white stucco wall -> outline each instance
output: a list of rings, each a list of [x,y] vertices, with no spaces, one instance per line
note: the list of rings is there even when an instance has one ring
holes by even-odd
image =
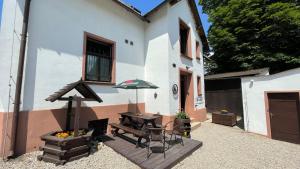
[[[146,112],[155,113],[159,113],[163,115],[169,115],[169,83],[168,85],[169,78],[168,73],[169,75],[169,69],[168,65],[169,65],[168,57],[169,53],[168,48],[168,40],[169,42],[167,19],[167,6],[165,6],[152,16],[148,18],[151,22],[150,24],[146,23],[145,26],[145,74],[146,80],[151,82],[160,87],[155,90],[146,90],[146,94],[145,99],[147,104],[145,108]],[[155,92],[157,93],[157,98],[153,97]]]
[[[203,46],[196,30],[195,20],[194,19],[188,3],[187,1],[181,1],[172,6],[169,5],[168,14],[168,19],[169,41],[169,68],[170,72],[169,74],[170,82],[169,80],[170,92],[170,111],[174,116],[179,110],[179,100],[178,96],[174,96],[171,91],[173,84],[177,84],[179,87],[179,68],[186,69],[187,66],[191,68],[188,70],[193,72],[194,102],[194,110],[201,109],[205,108],[204,93],[203,98],[201,103],[197,102],[198,93],[197,92],[197,76],[200,76],[202,81],[202,91],[204,91],[204,78],[203,55]],[[179,18],[185,22],[190,28],[191,32],[191,38],[192,56],[193,60],[191,60],[181,57],[179,37]],[[201,52],[200,56],[201,60],[200,61],[196,59],[196,40],[200,43]],[[172,65],[174,63],[178,66],[175,68],[173,68]]]
[[[242,78],[242,90],[243,100],[244,118],[245,130],[251,132],[258,133],[263,135],[267,135],[266,113],[265,110],[265,100],[264,96],[265,92],[283,92],[296,91],[296,90],[300,91],[300,68],[295,69],[268,76],[248,77]]]
[[[155,91],[159,94],[155,100],[154,95],[154,91],[146,91],[146,111],[156,113],[158,112],[164,115],[175,115],[179,110],[179,96],[172,93],[172,86],[176,83],[179,87],[179,68],[186,68],[187,65],[193,73],[194,89],[194,93],[195,109],[201,109],[205,108],[204,98],[202,103],[197,105],[197,76],[200,76],[202,80],[202,84],[204,84],[203,52],[201,52],[201,59],[200,61],[196,59],[196,40],[199,41],[202,49],[201,41],[197,33],[195,23],[187,1],[181,1],[172,6],[168,5],[163,6],[159,11],[153,14],[148,18],[151,22],[150,24],[146,24],[146,31],[145,35],[146,39],[146,80],[152,81],[161,87]],[[185,21],[191,29],[192,49],[192,53],[193,61],[189,60],[180,56],[179,27],[179,18]],[[176,63],[176,68],[172,67],[173,63]],[[204,85],[202,85],[202,91],[204,91]]]
[[[20,42],[20,36],[22,28],[22,24],[24,0],[4,0],[3,3],[3,7],[0,34],[0,80],[1,78],[0,85],[0,112],[5,112],[12,111],[12,108],[14,100],[15,82],[17,69],[19,52]],[[13,78],[10,81],[10,76]]]
[[[115,3],[110,1],[88,0],[32,0],[28,32],[28,48],[26,52],[26,58],[23,83],[22,110],[41,110],[65,107],[65,102],[50,103],[43,100],[51,94],[69,83],[80,80],[82,73],[84,31],[109,39],[116,42],[116,83],[135,78],[144,79],[157,85],[160,89],[152,90],[139,90],[138,103],[146,102],[146,112],[159,113],[165,115],[175,115],[179,108],[179,99],[172,94],[172,84],[179,84],[179,68],[191,67],[193,73],[195,102],[197,94],[197,75],[202,77],[203,85],[203,58],[200,62],[196,60],[195,38],[201,43],[196,31],[193,17],[186,1],[182,1],[173,6],[167,5],[149,17],[150,23],[144,22]],[[4,2],[0,39],[0,76],[1,80],[0,87],[0,112],[12,110],[14,95],[17,66],[17,59],[19,55],[20,38],[24,0],[11,0]],[[96,103],[86,103],[90,106],[112,105],[136,103],[135,90],[114,89],[110,86],[90,85],[97,92],[104,102],[100,104]],[[179,17],[185,21],[191,27],[192,35],[193,62],[180,57],[179,44]],[[11,99],[8,99],[9,93],[9,79],[12,75],[11,87]],[[135,42],[133,46],[125,43],[125,39]],[[205,108],[204,102],[196,108]],[[174,62],[177,66],[174,70],[172,66]],[[154,99],[154,93],[159,95]]]
[[[55,108],[60,108],[65,105],[65,102],[50,103],[45,101],[47,97],[67,84],[79,80],[82,76],[82,61],[83,49],[84,31],[109,39],[116,42],[116,83],[135,78],[144,79],[144,22],[115,3],[111,1],[104,1],[92,0],[88,1],[80,0],[32,0],[28,32],[28,46],[24,74],[24,85],[22,98],[22,110],[35,110]],[[0,51],[6,56],[1,58],[1,78],[8,82],[10,60],[13,29],[13,10],[16,5],[17,9],[25,4],[5,1],[3,26],[1,34],[5,39],[2,41]],[[111,86],[100,86],[92,85],[92,88],[97,92],[104,102],[100,104],[94,103],[89,103],[89,105],[112,105],[134,103],[136,102],[135,91],[118,89],[112,89]],[[8,84],[1,82],[1,93],[8,93]],[[139,91],[138,102],[144,102],[144,91]],[[8,94],[1,95],[2,105],[6,105]],[[125,39],[135,42],[133,46],[125,43]],[[16,71],[17,64],[14,59],[13,64],[13,70]],[[13,52],[19,52],[16,48],[20,45],[16,43]],[[16,11],[21,15],[16,18],[22,19],[22,11]],[[21,28],[21,23],[16,27]],[[14,57],[17,58],[18,54]],[[9,2],[9,5],[5,4]]]

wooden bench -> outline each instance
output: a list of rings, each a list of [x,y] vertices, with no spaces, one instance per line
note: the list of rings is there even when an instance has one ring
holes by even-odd
[[[117,137],[118,132],[120,129],[124,131],[125,132],[133,134],[136,137],[138,137],[138,140],[136,144],[136,148],[137,146],[138,148],[141,143],[141,141],[143,138],[147,140],[148,142],[149,140],[149,136],[146,132],[139,130],[128,127],[121,124],[113,123],[110,124],[110,125],[112,128],[111,132],[115,138],[116,135]]]

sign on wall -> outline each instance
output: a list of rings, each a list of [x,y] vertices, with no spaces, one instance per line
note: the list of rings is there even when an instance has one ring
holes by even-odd
[[[200,97],[199,95],[196,99],[195,104],[196,107],[201,105],[202,103],[203,105],[204,100],[202,94]]]

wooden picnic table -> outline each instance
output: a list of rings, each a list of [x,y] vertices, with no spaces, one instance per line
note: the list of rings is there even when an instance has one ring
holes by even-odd
[[[153,125],[151,127],[155,128],[158,126],[155,124],[155,120],[161,117],[153,115],[138,114],[129,112],[124,112],[126,113],[120,113],[121,117],[121,119],[120,124],[112,123],[110,124],[113,129],[112,132],[112,133],[115,137],[118,133],[119,129],[132,134],[137,137],[138,137],[138,140],[136,146],[137,147],[141,144],[141,140],[144,138],[148,143],[149,139],[148,132],[147,133],[148,124],[149,124]],[[129,126],[125,124],[125,120],[128,119],[129,125]]]
[[[120,113],[121,117],[122,117],[121,122],[121,124],[125,124],[124,123],[127,118],[131,126],[132,127],[136,129],[143,130],[144,128],[142,127],[147,127],[149,123],[150,124],[155,128],[157,127],[155,121],[155,120],[159,118],[159,116],[151,115],[142,114],[138,114],[130,112],[126,112],[124,113]],[[135,119],[138,119],[138,121],[133,120]],[[140,120],[140,125],[139,123]]]

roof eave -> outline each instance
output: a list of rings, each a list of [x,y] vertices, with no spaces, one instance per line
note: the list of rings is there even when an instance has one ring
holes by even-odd
[[[203,49],[205,53],[207,53],[211,50],[209,50],[209,46],[206,35],[205,36],[205,31],[204,31],[200,16],[198,11],[196,3],[195,4],[194,0],[188,0],[188,3],[190,7],[196,24],[196,28],[197,32],[201,39],[201,41],[203,45]],[[165,0],[156,7],[144,15],[145,18],[147,18],[151,15],[153,14],[160,9],[165,5],[173,1],[175,0],[173,0]],[[178,2],[182,0],[176,0],[174,1]]]
[[[123,3],[122,1],[118,0],[114,0],[112,1],[116,3],[125,9],[126,10],[133,14],[140,19],[145,22],[150,23],[150,21],[145,17],[133,9],[129,6]]]
[[[239,78],[249,76],[263,76],[269,73],[269,68],[262,68],[260,69],[256,69],[244,71],[234,72],[230,72],[217,74],[209,75],[205,76],[205,80],[211,80],[226,79]]]

